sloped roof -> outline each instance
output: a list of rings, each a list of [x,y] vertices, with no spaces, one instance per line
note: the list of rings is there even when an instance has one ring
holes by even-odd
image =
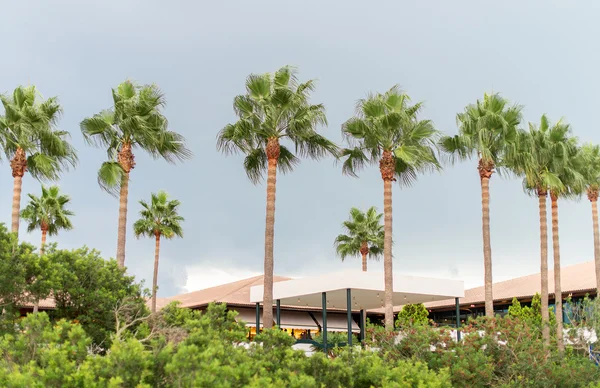
[[[54,309],[55,307],[55,302],[54,298],[50,297],[40,300],[38,305],[40,309]],[[28,308],[33,308],[34,304],[31,302],[26,302],[21,306],[19,307]]]
[[[161,308],[173,301],[177,301],[181,302],[181,307],[198,307],[206,305],[212,302],[218,302],[230,304],[252,306],[255,304],[250,302],[250,287],[264,284],[264,276],[261,275],[253,277],[205,289],[178,295],[171,297],[157,299],[157,308]],[[278,276],[274,276],[273,281],[276,282],[291,280],[293,278]]]
[[[561,268],[561,283],[563,295],[576,292],[581,292],[595,290],[596,286],[595,268],[594,261],[585,262]],[[502,301],[506,300],[511,301],[513,297],[522,298],[532,297],[541,290],[541,275],[538,273],[530,275],[499,282],[493,284],[493,291],[494,301]],[[484,303],[485,299],[484,286],[465,290],[465,297],[460,299],[460,305]],[[455,300],[445,300],[424,304],[428,308],[437,308],[455,306]],[[550,296],[554,297],[554,270],[548,270],[548,287]]]

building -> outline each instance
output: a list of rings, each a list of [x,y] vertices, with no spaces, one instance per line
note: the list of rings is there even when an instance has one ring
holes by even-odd
[[[540,293],[541,287],[541,277],[539,273],[499,282],[493,284],[494,310],[496,314],[503,315],[507,313],[513,298],[517,298],[521,304],[529,304],[536,293]],[[596,297],[596,282],[594,261],[590,261],[561,268],[561,282],[563,298],[572,297],[574,301],[587,295]],[[465,290],[465,297],[459,299],[461,321],[465,321],[471,317],[485,316],[484,286]],[[426,303],[431,319],[440,324],[447,324],[452,325],[456,320],[455,300],[445,300],[445,301]],[[548,271],[549,307],[554,306],[554,271]]]

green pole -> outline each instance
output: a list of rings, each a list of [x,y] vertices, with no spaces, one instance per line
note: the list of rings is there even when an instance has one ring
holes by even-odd
[[[347,343],[350,348],[352,347],[352,305],[351,294],[351,290],[349,287],[347,290],[347,314],[348,336],[348,341]]]
[[[365,317],[365,313],[363,309],[361,309],[360,312],[360,338],[361,344],[365,345],[364,344],[365,338],[365,324],[366,322]]]
[[[460,341],[461,339],[460,328],[460,314],[459,297],[455,298],[456,314],[456,323],[457,337],[457,341]]]
[[[257,301],[256,306],[256,333],[258,336],[260,329],[260,305]]]
[[[322,332],[323,346],[323,350],[327,355],[327,305],[326,292],[322,292],[322,321],[323,319]]]
[[[281,310],[280,299],[277,299],[276,302],[276,323],[278,327],[279,328],[281,324]]]

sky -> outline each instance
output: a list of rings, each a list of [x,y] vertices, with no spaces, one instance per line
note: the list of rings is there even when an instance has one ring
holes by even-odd
[[[106,258],[116,256],[118,201],[97,186],[96,173],[106,156],[105,151],[85,145],[78,125],[81,120],[111,106],[111,88],[128,78],[142,84],[155,83],[165,92],[168,105],[164,111],[172,128],[185,136],[195,158],[174,166],[138,151],[130,185],[126,263],[129,272],[150,286],[155,245],[151,239],[135,239],[131,227],[140,210],[139,201],[162,189],[181,201],[181,214],[185,217],[184,238],[162,243],[158,296],[170,296],[260,274],[263,268],[266,185],[253,185],[244,174],[241,156],[224,156],[216,150],[215,139],[219,130],[236,119],[232,107],[233,97],[244,92],[244,80],[249,74],[271,72],[286,64],[298,67],[300,80],[317,79],[317,87],[311,101],[325,104],[329,126],[318,130],[341,145],[341,124],[353,115],[356,101],[370,92],[383,92],[398,83],[414,100],[426,103],[421,117],[433,120],[438,130],[450,135],[457,133],[456,114],[488,92],[498,92],[511,101],[524,105],[524,121],[537,122],[544,112],[553,122],[564,116],[582,142],[600,143],[600,128],[594,114],[600,104],[600,31],[598,2],[528,1],[424,1],[215,1],[211,2],[107,0],[100,2],[64,1],[3,1],[0,34],[4,37],[0,66],[0,92],[9,93],[18,85],[35,84],[44,97],[58,96],[65,111],[58,127],[69,131],[81,161],[75,170],[65,173],[59,183],[62,191],[71,196],[75,229],[50,239],[68,250],[85,245],[99,249]],[[467,287],[483,285],[480,185],[475,160],[445,166],[444,172],[422,175],[411,188],[393,187],[394,272],[464,280]],[[383,185],[377,167],[366,168],[357,179],[341,175],[340,165],[328,158],[319,162],[303,160],[293,173],[278,177],[275,234],[275,274],[296,277],[348,269],[360,269],[360,259],[336,259],[333,243],[351,207],[383,209]],[[491,227],[494,282],[539,271],[539,224],[537,200],[524,194],[520,180],[491,177]],[[591,207],[586,199],[559,203],[561,260],[564,267],[593,259]],[[0,165],[0,222],[10,224],[12,179],[6,159]],[[23,183],[23,207],[27,193],[40,193],[40,184],[27,175]],[[21,223],[21,238],[39,245],[40,232],[26,233],[26,225]],[[372,262],[369,270],[382,271],[382,262]]]

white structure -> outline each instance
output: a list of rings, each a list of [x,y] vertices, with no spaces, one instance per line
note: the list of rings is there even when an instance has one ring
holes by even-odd
[[[289,305],[322,308],[322,316],[319,323],[322,328],[324,350],[327,350],[327,333],[328,329],[327,314],[327,309],[347,309],[347,319],[348,345],[352,345],[352,332],[356,332],[356,325],[351,316],[352,311],[360,311],[361,318],[360,339],[364,340],[364,311],[384,308],[384,277],[382,272],[345,271],[344,272],[327,274],[278,282],[273,284],[273,299],[277,305],[276,323],[281,326],[280,305]],[[394,274],[393,291],[393,306],[399,306],[411,303],[424,303],[455,298],[458,307],[458,298],[464,297],[464,281],[418,277]],[[256,304],[256,327],[260,327],[260,304],[263,300],[263,285],[258,285],[250,288],[250,302]]]
[[[278,282],[273,284],[273,300],[279,300],[281,304],[286,305],[317,307],[322,307],[322,294],[326,293],[327,307],[345,309],[347,308],[347,290],[351,290],[352,310],[370,310],[384,308],[384,277],[382,272],[345,271]],[[464,281],[429,278],[394,274],[393,292],[393,306],[399,306],[411,303],[423,303],[464,297]],[[260,304],[263,300],[263,285],[250,288],[250,302]]]

